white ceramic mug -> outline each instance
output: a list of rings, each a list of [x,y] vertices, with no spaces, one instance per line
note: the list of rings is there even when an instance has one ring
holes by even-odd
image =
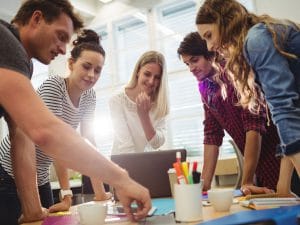
[[[105,223],[105,220],[107,212],[107,205],[100,203],[87,203],[85,204],[79,205],[77,208],[79,214],[80,220],[80,224],[83,225],[100,225]]]
[[[210,189],[212,190],[208,190],[208,198],[210,202],[215,210],[216,211],[229,211],[233,201],[233,189]]]

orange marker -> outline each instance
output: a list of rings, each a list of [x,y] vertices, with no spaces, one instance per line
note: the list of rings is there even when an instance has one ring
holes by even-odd
[[[172,164],[174,165],[173,166],[176,172],[176,173],[178,184],[186,184],[185,178],[182,173],[181,171],[181,167],[180,163],[176,162]]]

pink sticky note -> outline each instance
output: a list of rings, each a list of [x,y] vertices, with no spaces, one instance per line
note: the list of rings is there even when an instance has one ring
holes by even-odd
[[[79,225],[79,220],[77,216],[75,215],[56,215],[54,216],[49,216],[45,218],[42,224],[43,225]]]

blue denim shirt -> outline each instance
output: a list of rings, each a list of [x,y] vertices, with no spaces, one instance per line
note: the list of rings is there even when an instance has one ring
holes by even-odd
[[[244,46],[244,54],[255,74],[257,83],[259,83],[265,95],[266,99],[271,111],[274,123],[277,125],[281,141],[281,153],[286,154],[292,154],[300,151],[300,58],[300,32],[295,29],[292,25],[282,26],[284,25],[275,25],[275,28],[280,46],[280,48],[286,52],[296,55],[298,59],[291,59],[284,56],[275,48],[272,37],[265,24],[259,23],[252,27],[248,32]]]

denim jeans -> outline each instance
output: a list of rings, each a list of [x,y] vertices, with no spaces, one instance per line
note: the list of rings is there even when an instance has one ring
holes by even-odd
[[[20,217],[21,213],[21,207],[19,199],[17,193],[15,184],[13,178],[10,177],[2,167],[0,164],[0,212],[1,224],[14,225],[18,225],[18,218]]]
[[[294,59],[284,56],[275,48],[271,34],[265,24],[260,23],[253,26],[248,32],[244,46],[244,54],[255,74],[256,81],[261,87],[264,94],[272,115],[273,121],[277,126],[281,142],[279,149],[281,155],[289,155],[300,151],[300,32],[295,29],[292,24],[286,26],[280,25],[273,25],[277,36],[279,48],[298,57]]]
[[[53,194],[51,189],[50,182],[47,183],[38,187],[39,191],[40,198],[41,204],[44,208],[48,208],[54,204]]]

